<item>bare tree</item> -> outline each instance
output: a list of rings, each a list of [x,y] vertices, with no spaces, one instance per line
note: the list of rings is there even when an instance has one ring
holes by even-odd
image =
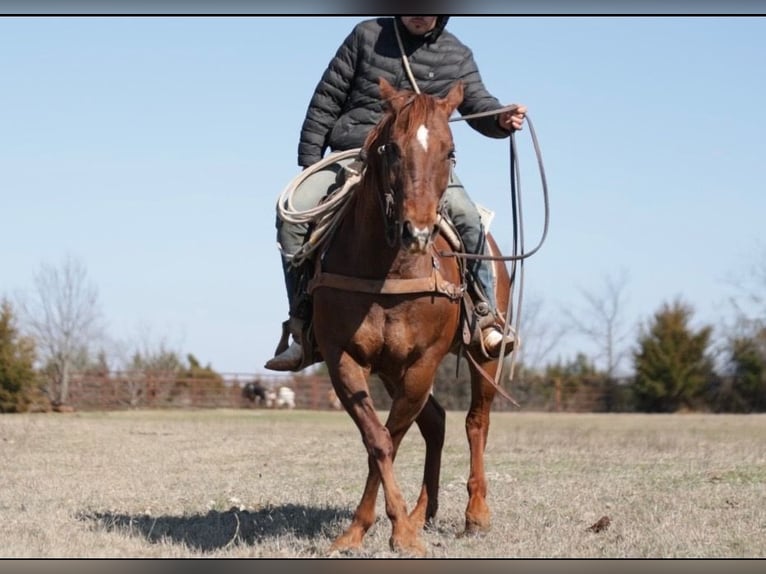
[[[518,360],[527,370],[542,370],[544,362],[566,334],[569,328],[567,325],[553,323],[544,313],[544,302],[541,297],[533,295],[525,300],[521,311],[519,336],[521,340],[518,355]]]
[[[735,312],[735,324],[731,331],[739,331],[739,335],[743,334],[748,336],[758,332],[766,326],[766,248],[762,248],[760,255],[748,271],[745,276],[731,281],[737,293],[730,300]]]
[[[133,407],[139,406],[142,401],[148,400],[147,394],[153,378],[175,376],[182,366],[181,359],[181,352],[167,342],[165,337],[158,338],[154,337],[149,326],[145,324],[139,324],[136,329],[136,334],[129,339],[115,343],[115,355],[121,379],[127,385],[129,405]]]
[[[624,319],[625,289],[627,282],[627,272],[623,269],[613,275],[605,275],[602,292],[596,292],[578,289],[585,302],[584,307],[576,311],[565,309],[564,312],[576,330],[583,334],[598,347],[596,358],[603,361],[605,375],[611,380],[616,376],[621,362],[627,357],[628,350],[622,345],[627,336]]]
[[[58,267],[43,263],[34,278],[33,289],[20,304],[27,328],[36,341],[43,366],[51,375],[51,386],[48,390],[49,399],[55,403],[65,404],[68,399],[70,380],[74,367],[87,358],[90,347],[100,335],[101,312],[99,307],[98,292],[94,284],[88,281],[86,269],[82,262],[68,255]]]

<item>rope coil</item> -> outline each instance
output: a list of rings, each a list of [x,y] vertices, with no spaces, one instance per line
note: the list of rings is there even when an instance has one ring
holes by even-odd
[[[296,209],[293,204],[293,198],[298,187],[308,178],[319,170],[343,160],[358,156],[362,148],[357,148],[349,150],[331,153],[326,157],[305,169],[292,180],[288,184],[278,196],[277,205],[277,215],[283,222],[308,225],[315,224],[313,231],[308,239],[294,255],[286,254],[280,247],[281,254],[296,267],[310,259],[336,227],[345,213],[351,196],[350,192],[361,177],[361,173],[350,169],[346,166],[347,175],[343,187],[328,196],[316,206],[303,210]]]

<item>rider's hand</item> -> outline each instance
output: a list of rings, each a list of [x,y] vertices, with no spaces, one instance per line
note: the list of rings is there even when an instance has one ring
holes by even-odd
[[[498,116],[498,122],[501,127],[509,131],[517,131],[522,129],[527,110],[526,106],[519,104],[514,110],[510,110],[502,113]]]

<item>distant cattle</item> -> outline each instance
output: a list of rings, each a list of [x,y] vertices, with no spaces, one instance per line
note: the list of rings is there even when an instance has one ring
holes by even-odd
[[[295,392],[291,389],[285,386],[280,386],[277,391],[271,390],[266,390],[266,404],[267,408],[280,408],[295,409]]]
[[[267,390],[257,378],[256,380],[246,383],[242,390],[242,396],[256,405],[266,406],[267,402]]]

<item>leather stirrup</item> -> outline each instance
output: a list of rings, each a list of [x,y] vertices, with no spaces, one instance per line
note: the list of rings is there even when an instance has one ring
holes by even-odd
[[[290,320],[288,319],[282,323],[282,334],[279,342],[274,353],[274,356],[277,356],[284,352],[289,346],[290,328]]]

